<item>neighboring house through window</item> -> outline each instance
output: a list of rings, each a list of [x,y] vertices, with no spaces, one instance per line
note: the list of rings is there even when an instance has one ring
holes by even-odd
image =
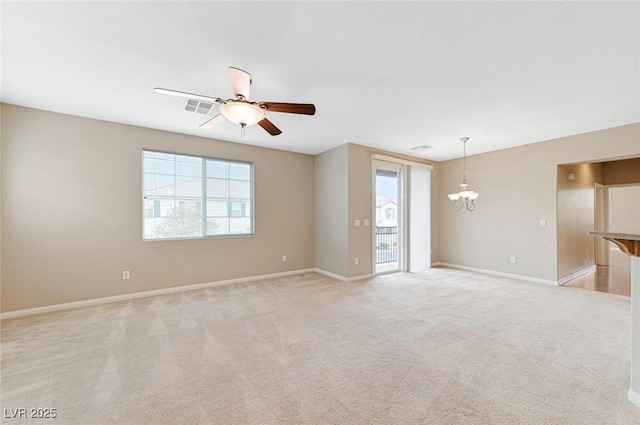
[[[395,217],[395,209],[391,208],[386,208],[385,213],[385,218],[388,219],[394,219]]]
[[[391,197],[383,195],[376,195],[376,226],[381,227],[392,227],[397,226],[397,205],[395,199]]]

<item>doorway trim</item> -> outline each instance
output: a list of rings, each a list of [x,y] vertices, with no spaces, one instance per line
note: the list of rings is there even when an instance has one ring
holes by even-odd
[[[598,183],[595,183],[594,187],[595,189],[594,195],[595,209],[594,226],[596,231],[607,231],[608,227],[608,189],[606,185]],[[595,238],[595,264],[603,266],[610,265],[608,243],[604,238]]]

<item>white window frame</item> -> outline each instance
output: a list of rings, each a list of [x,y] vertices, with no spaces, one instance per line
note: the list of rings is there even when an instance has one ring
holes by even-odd
[[[143,149],[142,154],[142,237],[143,241],[159,241],[174,240],[220,238],[255,236],[254,162],[219,158],[149,149]],[[191,197],[193,202],[200,206],[201,220],[201,234],[181,236],[174,235],[163,237],[156,235],[150,236],[147,232],[147,219],[155,218],[155,204],[151,211],[153,217],[148,217],[148,210],[145,206],[146,201],[151,200],[171,200],[177,204],[184,203],[184,198],[175,194],[171,196],[167,195],[147,195],[146,190],[145,178],[152,175],[156,176],[161,174],[146,170],[145,161],[147,153],[166,155],[174,155],[182,157],[187,157],[201,161],[201,173],[198,177],[202,183],[202,191],[198,197]],[[236,181],[243,182],[249,181],[249,198],[232,198],[231,193],[226,196],[221,196],[217,202],[227,202],[227,215],[218,217],[227,220],[236,217],[231,215],[232,203],[249,201],[249,208],[240,208],[248,215],[250,228],[248,232],[231,232],[230,221],[226,233],[207,234],[207,219],[215,219],[215,216],[208,217],[207,209],[209,205],[207,201],[214,202],[215,197],[208,196],[207,190],[208,178],[230,182]],[[249,175],[248,180],[242,179],[232,179],[230,175],[225,178],[207,176],[207,161],[212,161],[249,166]],[[181,177],[174,168],[173,174],[165,174],[161,175],[172,177],[175,183],[177,177]]]

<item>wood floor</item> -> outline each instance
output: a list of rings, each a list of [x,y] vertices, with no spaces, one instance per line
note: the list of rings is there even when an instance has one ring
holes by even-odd
[[[596,270],[567,283],[566,286],[575,287],[626,296],[631,296],[631,258],[615,247],[610,250],[610,266],[597,266]]]

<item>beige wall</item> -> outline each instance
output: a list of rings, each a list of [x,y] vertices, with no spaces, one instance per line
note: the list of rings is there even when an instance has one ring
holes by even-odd
[[[604,184],[609,185],[635,185],[633,186],[610,187],[608,191],[609,217],[609,230],[615,232],[640,233],[640,157],[626,160],[603,162],[603,170]]]
[[[315,253],[315,264],[318,269],[345,277],[348,275],[348,239],[349,235],[348,218],[348,145],[343,145],[320,154],[315,157]]]
[[[605,185],[627,184],[634,183],[640,183],[640,158],[634,158],[632,159],[604,162],[603,165],[603,176]],[[640,141],[636,142],[640,146]],[[640,152],[640,147],[636,149]]]
[[[585,163],[583,164],[564,165],[558,167],[557,184],[557,219],[558,251],[558,279],[564,278],[595,264],[595,240],[586,233],[595,229],[595,205],[594,201],[595,193],[595,183],[602,183],[602,163]],[[569,180],[569,174],[573,174],[575,180]]]
[[[432,186],[437,184],[438,164],[419,158],[366,147],[355,144],[346,144],[316,156],[316,267],[346,278],[355,278],[373,273],[372,234],[374,227],[372,196],[373,185],[371,157],[374,153],[434,166],[432,177]],[[438,210],[434,207],[432,217],[432,234],[437,235]],[[432,239],[432,256],[437,257],[436,235]],[[435,198],[437,191],[432,189],[432,202],[438,202]],[[369,227],[363,226],[366,218],[372,223]],[[354,223],[356,219],[360,220],[361,226],[356,227]],[[357,257],[360,264],[354,264]]]
[[[457,189],[462,176],[462,159],[437,163],[348,143],[314,157],[11,106],[2,105],[1,184],[2,311],[6,311],[184,285],[316,267],[349,278],[369,274],[373,270],[371,228],[353,226],[354,219],[372,219],[371,155],[377,153],[432,165],[432,260],[553,281],[580,261],[561,263],[558,252],[565,252],[566,229],[558,229],[558,221],[571,210],[563,211],[556,196],[561,164],[614,160],[639,156],[640,124],[636,124],[467,157],[467,176],[472,189],[480,192],[476,212],[451,212],[445,194]],[[256,188],[256,235],[252,237],[146,242],[141,241],[141,150],[145,148],[255,162]],[[133,276],[128,282],[121,279],[122,270],[130,270]],[[511,255],[518,257],[516,265],[508,262]],[[547,227],[539,227],[538,219],[545,219]],[[582,245],[574,251],[584,254]],[[280,261],[286,253],[289,262]]]
[[[471,213],[465,211],[451,212],[447,202],[440,202],[440,236],[438,241],[440,261],[499,272],[515,274],[553,282],[558,280],[556,202],[557,166],[563,164],[589,162],[637,157],[640,153],[640,123],[629,125],[467,157],[467,177],[472,189],[480,193],[477,203],[477,210]],[[457,159],[441,163],[439,184],[441,194],[457,190],[462,176],[462,159]],[[547,226],[543,228],[538,225],[538,219],[545,219]],[[509,256],[517,256],[517,264],[509,263]]]
[[[353,277],[372,274],[373,268],[373,234],[375,227],[375,218],[373,214],[373,184],[371,152],[365,147],[349,143],[349,198],[349,210],[348,214],[349,232],[349,277]],[[364,219],[368,219],[371,225],[367,227],[363,226]],[[360,220],[361,226],[357,227],[353,224],[356,219]],[[359,258],[359,264],[355,265],[355,258]]]
[[[373,241],[372,234],[374,227],[354,227],[354,220],[368,218],[372,224],[376,221],[373,215],[373,198],[372,155],[377,154],[433,166],[432,175],[432,187],[437,187],[439,167],[438,163],[420,158],[395,153],[367,147],[355,144],[349,144],[349,264],[349,277],[355,277],[365,275],[373,272]],[[438,225],[439,217],[438,210],[435,206],[439,203],[437,190],[432,190],[432,214],[431,218],[432,230],[432,258],[438,258],[437,236],[439,231]],[[355,265],[355,257],[359,258],[360,265]]]
[[[2,104],[2,249],[2,312],[7,311],[212,281],[288,271],[314,267],[314,160],[312,156],[230,143]],[[255,236],[142,242],[141,178],[142,148],[247,161],[255,163]],[[131,270],[131,280],[122,281],[122,270]],[[280,260],[285,253],[288,258],[286,264]]]
[[[609,225],[608,230],[612,232],[640,234],[640,185],[635,186],[626,186],[608,187]]]

